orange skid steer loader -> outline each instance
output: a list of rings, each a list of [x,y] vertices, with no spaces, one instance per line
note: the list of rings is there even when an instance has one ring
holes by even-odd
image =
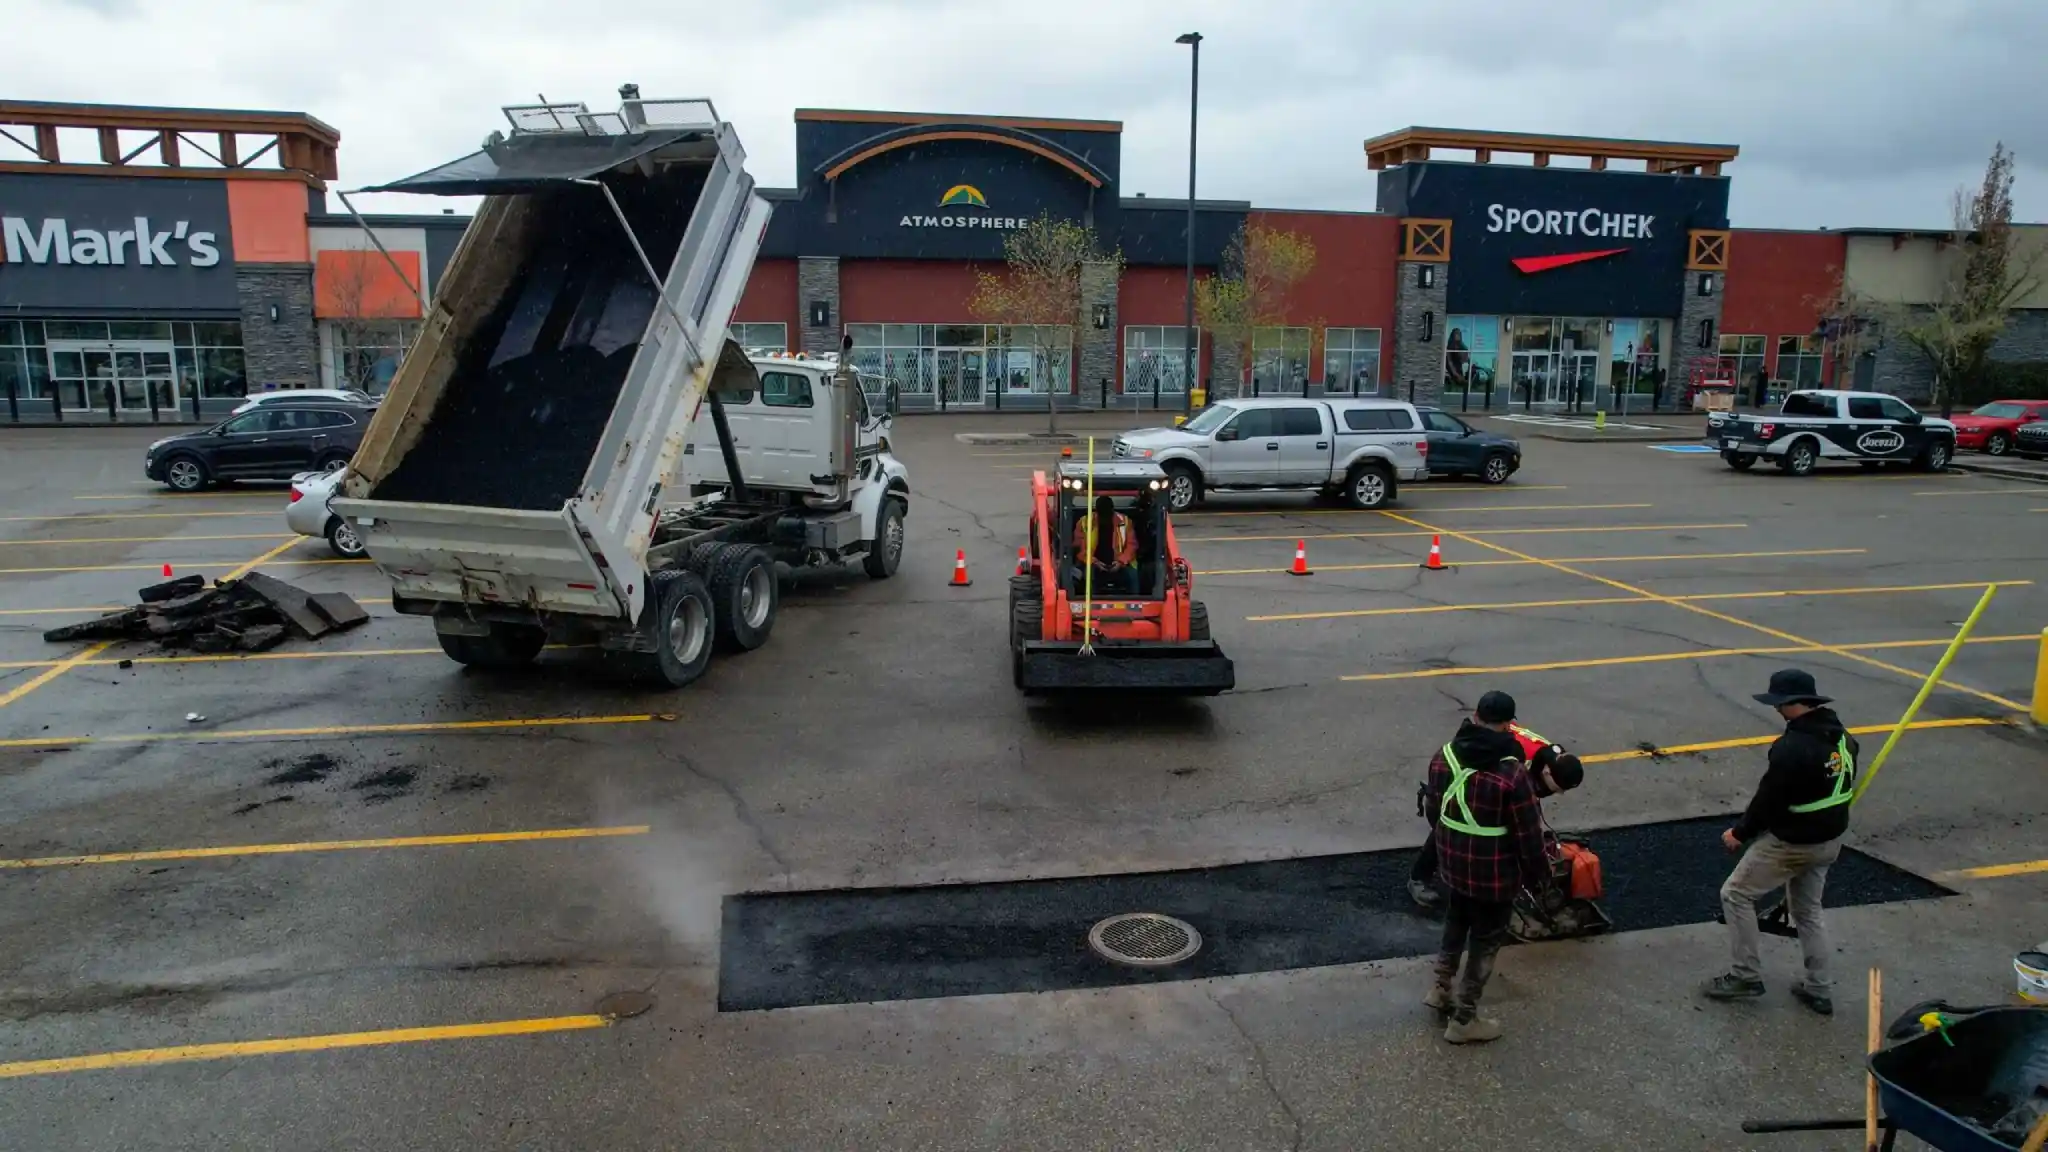
[[[1122,692],[1211,696],[1234,687],[1234,666],[1211,637],[1206,606],[1193,598],[1193,572],[1177,547],[1167,510],[1165,473],[1155,464],[1120,460],[1096,462],[1064,461],[1053,476],[1034,472],[1026,570],[1013,577],[1009,600],[1014,683],[1024,694]],[[1117,513],[1090,535],[1084,521],[1095,504],[1106,497]],[[1101,552],[1086,554],[1076,535],[1103,543]]]

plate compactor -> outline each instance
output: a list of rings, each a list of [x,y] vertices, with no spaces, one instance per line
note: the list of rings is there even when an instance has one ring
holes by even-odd
[[[1597,901],[1605,894],[1599,858],[1585,842],[1573,837],[1557,837],[1556,851],[1551,853],[1552,883],[1539,895],[1524,889],[1515,898],[1508,931],[1515,940],[1530,942],[1575,938],[1607,932],[1612,922]]]
[[[1010,636],[1015,685],[1026,695],[1130,692],[1169,695],[1215,695],[1234,687],[1234,665],[1211,637],[1207,607],[1193,597],[1193,571],[1176,544],[1165,500],[1168,479],[1158,466],[1144,461],[1062,461],[1054,474],[1034,472],[1027,550],[1010,588]],[[1111,539],[1134,554],[1130,562],[1111,569],[1075,552],[1076,531],[1091,508],[1105,497],[1125,520],[1101,524],[1096,540]]]

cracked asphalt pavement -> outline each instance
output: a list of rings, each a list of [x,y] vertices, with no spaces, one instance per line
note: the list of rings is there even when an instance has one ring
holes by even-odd
[[[1488,996],[1508,1035],[1480,1051],[1446,1047],[1422,1005],[1425,963],[1402,961],[1094,990],[728,1013],[716,1010],[721,898],[732,892],[983,881],[1176,868],[1418,844],[1413,791],[1428,756],[1485,688],[1509,690],[1528,724],[1597,760],[1584,788],[1547,806],[1561,830],[1734,812],[1762,771],[1760,746],[1642,756],[1642,751],[1770,737],[1776,718],[1749,699],[1776,667],[1809,667],[1852,725],[1896,721],[1919,685],[1851,654],[1925,674],[1987,581],[2048,580],[2047,490],[1958,475],[1840,472],[1801,481],[1638,445],[1530,441],[1525,469],[1503,488],[1442,481],[1404,487],[1395,511],[1429,529],[1279,494],[1218,496],[1178,525],[1197,573],[1197,587],[1238,670],[1237,692],[1194,703],[1026,704],[1010,687],[1002,604],[1042,447],[964,444],[960,432],[1034,429],[1043,416],[903,419],[895,439],[914,486],[903,570],[884,583],[848,571],[792,583],[770,644],[672,695],[621,686],[572,649],[515,676],[466,672],[439,655],[429,626],[374,603],[364,629],[269,660],[149,663],[138,645],[55,670],[80,649],[40,642],[42,629],[130,599],[164,564],[217,577],[287,541],[277,490],[170,497],[138,477],[147,429],[0,433],[0,838],[0,1149],[591,1148],[1273,1149],[1444,1148],[1511,1141],[1526,1149],[1832,1148],[1826,1137],[1742,1138],[1742,1118],[1859,1114],[1863,968],[1882,965],[1890,1004],[2008,998],[2012,955],[2048,935],[2048,872],[1950,881],[1955,898],[1834,912],[1840,1013],[1823,1022],[1784,995],[1797,953],[1770,941],[1764,1001],[1706,1006],[1693,989],[1726,962],[1713,924],[1509,950]],[[2044,857],[2048,745],[1990,698],[2028,701],[2048,591],[2004,586],[1950,673],[1921,718],[2000,723],[1910,731],[1854,817],[1858,847],[1923,875]],[[388,588],[308,539],[263,571],[376,602]],[[1436,529],[1713,609],[1716,619],[1445,534],[1446,573],[1416,570]],[[627,1021],[592,1018],[602,997],[631,989],[652,994],[655,1008]],[[955,548],[966,550],[974,587],[947,588]],[[1317,575],[1281,575],[1300,536]]]

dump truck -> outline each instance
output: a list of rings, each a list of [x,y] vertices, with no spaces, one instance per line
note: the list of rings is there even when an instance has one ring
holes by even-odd
[[[467,666],[502,667],[530,662],[548,642],[593,644],[635,678],[679,688],[703,675],[715,649],[747,651],[766,643],[780,602],[781,579],[794,569],[859,563],[873,579],[892,576],[902,554],[909,488],[906,470],[885,448],[893,404],[871,404],[847,359],[750,355],[726,335],[770,218],[770,205],[755,192],[736,133],[708,100],[643,100],[629,84],[617,112],[592,113],[583,103],[508,106],[510,132],[494,131],[478,152],[372,190],[485,198],[423,308],[424,322],[329,506],[353,525],[371,560],[390,580],[395,611],[430,618],[446,655]],[[709,412],[718,461],[691,450],[699,412]]]

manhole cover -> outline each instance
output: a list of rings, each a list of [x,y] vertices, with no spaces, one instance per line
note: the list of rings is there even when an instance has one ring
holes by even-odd
[[[1199,931],[1184,921],[1155,913],[1130,913],[1108,917],[1092,926],[1088,935],[1089,945],[1097,954],[1113,962],[1136,967],[1161,967],[1175,964],[1192,956],[1201,948],[1202,940]]]
[[[626,1019],[645,1013],[653,1007],[654,999],[649,993],[634,990],[611,993],[599,1000],[596,1006],[597,1014],[614,1019]]]

